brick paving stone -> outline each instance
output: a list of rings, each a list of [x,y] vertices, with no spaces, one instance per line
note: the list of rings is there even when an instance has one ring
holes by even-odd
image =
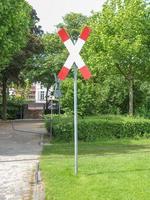
[[[0,123],[0,200],[31,200],[32,198],[33,189],[32,185],[34,174],[34,170],[42,148],[39,144],[40,138],[39,132],[44,133],[46,131],[42,127],[42,123],[33,123],[35,122],[26,123],[22,122],[15,125],[18,129],[38,132],[37,134],[30,133],[26,133],[21,131],[16,131],[12,129],[11,123]]]

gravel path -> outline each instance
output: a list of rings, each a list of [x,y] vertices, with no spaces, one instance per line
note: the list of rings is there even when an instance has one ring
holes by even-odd
[[[15,128],[21,130],[25,130],[39,132],[35,134],[31,133],[27,133],[20,131],[16,131],[12,129],[11,123],[0,123],[0,200],[29,200],[33,199],[33,194],[34,176],[34,172],[42,148],[39,144],[40,140],[40,133],[44,133],[46,129],[42,128],[42,123],[24,122],[26,123],[23,122],[15,124]]]

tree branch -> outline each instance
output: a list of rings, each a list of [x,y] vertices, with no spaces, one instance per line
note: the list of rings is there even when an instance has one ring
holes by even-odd
[[[117,68],[120,72],[125,78],[125,79],[129,80],[129,78],[123,71],[120,67],[119,65],[116,65]]]

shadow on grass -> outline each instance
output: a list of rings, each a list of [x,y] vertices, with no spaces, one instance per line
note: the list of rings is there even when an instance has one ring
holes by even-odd
[[[86,175],[88,176],[92,176],[106,174],[106,173],[109,174],[115,174],[124,173],[128,173],[139,172],[150,171],[150,168],[146,168],[148,169],[139,169],[127,170],[123,170],[109,171],[104,171],[92,173],[87,173]]]
[[[79,143],[79,155],[91,155],[100,156],[125,154],[144,153],[149,153],[150,151],[150,144],[110,144],[107,145],[107,144],[83,143]],[[54,145],[44,147],[43,154],[44,156],[55,155],[73,156],[74,154],[74,145],[72,144],[52,144]]]

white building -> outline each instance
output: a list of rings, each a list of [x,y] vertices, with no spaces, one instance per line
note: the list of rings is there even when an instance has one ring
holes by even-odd
[[[44,103],[42,104],[46,103],[46,91],[47,89],[39,82],[35,83],[33,83],[30,90],[27,100],[30,102],[37,103]],[[53,90],[53,86],[52,86],[49,91],[48,95],[48,99],[50,100],[52,99],[53,101],[54,97],[53,94],[52,96]],[[11,96],[15,96],[16,94],[16,89],[14,88],[9,88],[9,95]]]
[[[38,82],[38,83],[35,84],[35,103],[46,103],[46,89],[42,84]],[[51,87],[48,94],[48,99],[54,99],[54,96],[50,94],[53,92],[53,87]]]
[[[46,88],[40,83],[36,83],[35,86],[35,103],[45,103],[46,95]]]

